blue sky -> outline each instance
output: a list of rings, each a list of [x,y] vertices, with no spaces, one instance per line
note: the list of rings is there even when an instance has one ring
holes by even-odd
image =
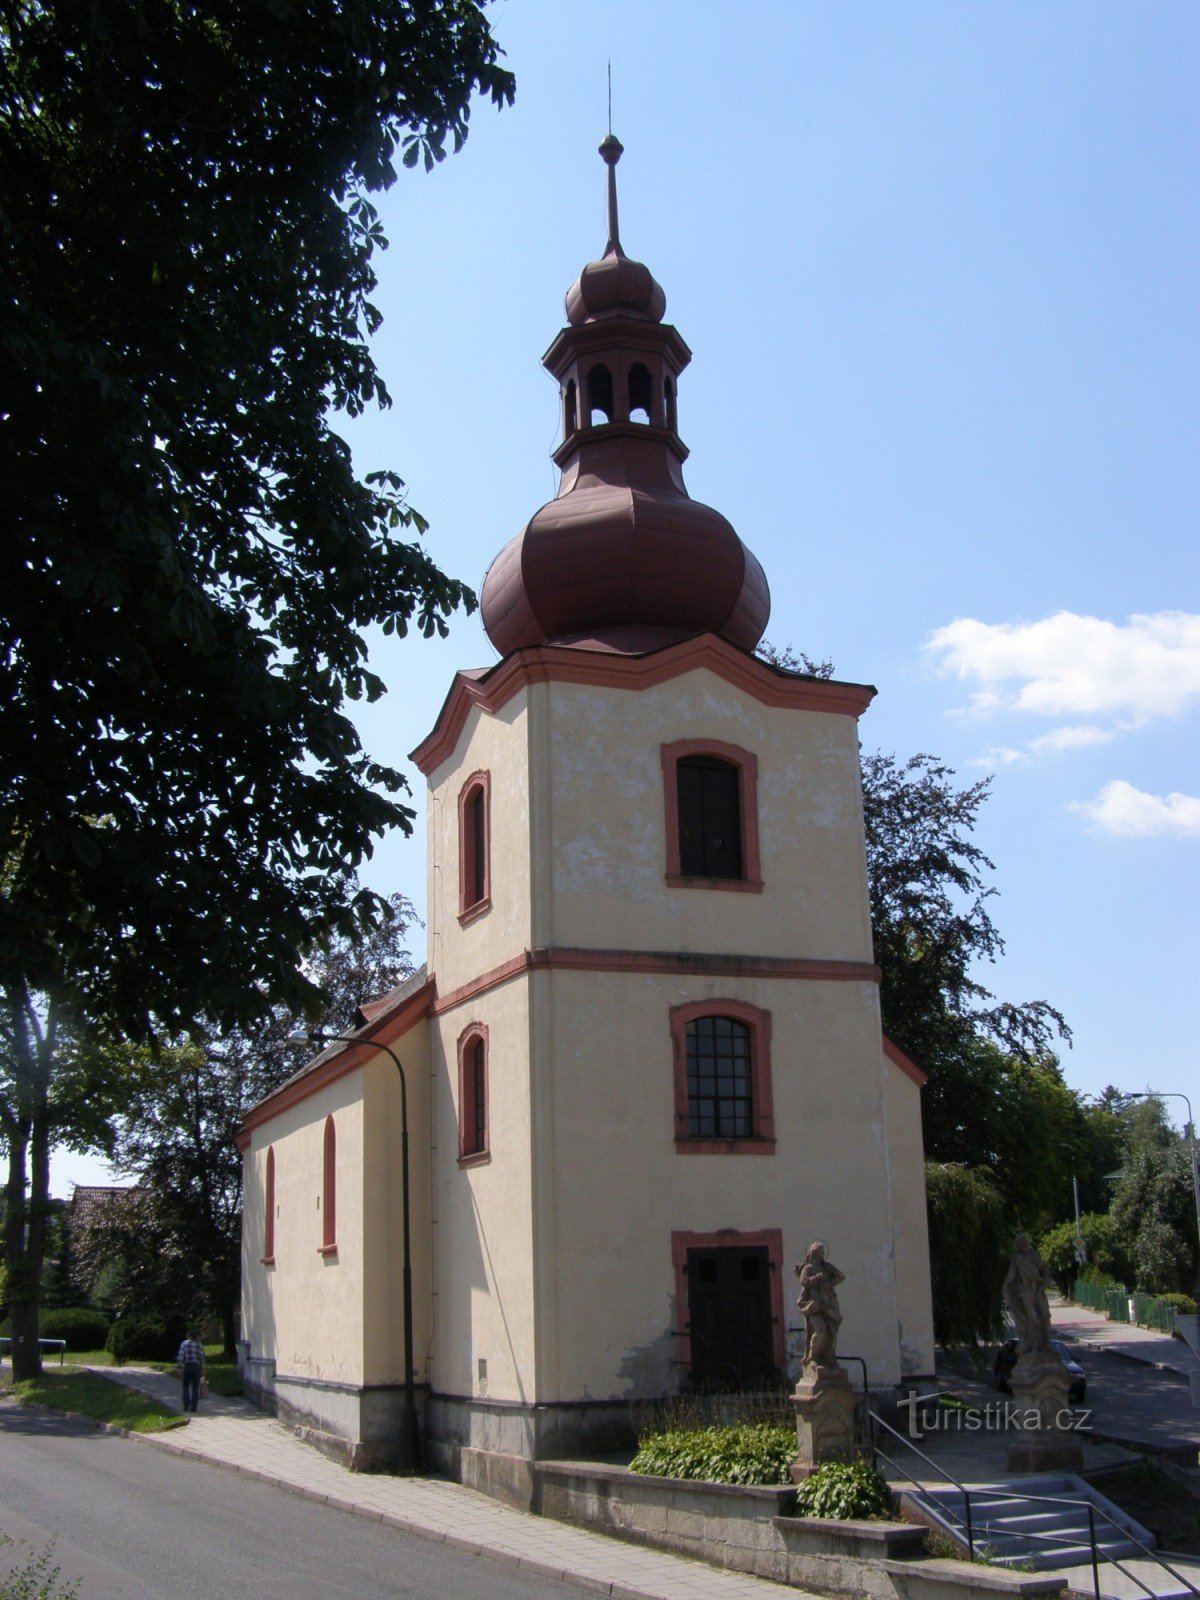
[[[1069,1083],[1091,1094],[1110,1083],[1200,1094],[1196,1029],[1200,828],[1200,603],[1196,529],[1200,497],[1200,7],[1187,3],[901,3],[507,0],[490,13],[519,85],[513,109],[476,108],[466,149],[430,174],[405,172],[380,205],[391,247],[379,260],[382,329],[373,345],[395,406],[345,428],[362,469],[395,466],[431,527],[426,540],[441,565],[478,587],[491,558],[555,490],[556,390],[539,359],[563,321],[563,292],[605,243],[603,169],[595,148],[606,129],[606,64],[611,58],[623,243],[665,286],[671,320],[695,353],[678,393],[690,493],[722,510],[764,564],[774,596],[768,639],[833,660],[839,675],[880,689],[860,728],[865,748],[940,755],[967,781],[995,774],[977,838],[996,863],[994,913],[1008,953],[980,976],[1004,999],[1048,998],[1066,1013],[1076,1039],[1063,1061]],[[456,619],[447,642],[373,640],[373,662],[391,693],[357,717],[368,748],[420,778],[404,758],[431,726],[454,669],[495,659],[476,617]],[[424,902],[423,815],[412,840],[385,840],[365,876]]]

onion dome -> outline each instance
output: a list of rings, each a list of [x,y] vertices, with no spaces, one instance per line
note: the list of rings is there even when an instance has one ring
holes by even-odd
[[[481,602],[484,627],[500,654],[545,643],[576,644],[640,654],[701,632],[713,632],[749,652],[760,641],[770,612],[769,590],[762,568],[723,515],[688,496],[681,472],[688,453],[677,432],[677,382],[692,355],[675,328],[662,322],[666,297],[645,266],[626,257],[619,241],[615,169],[623,149],[611,133],[599,148],[608,169],[608,243],[602,260],[587,265],[566,296],[567,322],[542,360],[560,386],[564,440],[553,456],[561,471],[559,493],[496,558],[484,581]]]
[[[608,168],[608,212],[609,238],[602,260],[587,265],[566,295],[566,310],[569,323],[574,326],[610,315],[639,317],[654,322],[661,322],[666,306],[665,293],[644,265],[627,257],[620,244],[618,222],[615,169],[624,148],[610,132],[598,149]]]

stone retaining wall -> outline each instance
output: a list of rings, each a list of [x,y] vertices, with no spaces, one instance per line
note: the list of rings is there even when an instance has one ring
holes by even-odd
[[[1066,1580],[1052,1573],[1025,1574],[954,1560],[924,1558],[925,1528],[902,1523],[796,1518],[787,1515],[796,1499],[793,1488],[750,1488],[635,1475],[625,1469],[588,1463],[539,1461],[533,1464],[535,1510],[555,1519],[697,1558],[717,1565],[832,1596],[851,1595],[872,1600],[1033,1600],[1060,1595]]]

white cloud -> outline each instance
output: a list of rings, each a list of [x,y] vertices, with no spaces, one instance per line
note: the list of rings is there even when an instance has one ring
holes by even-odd
[[[979,712],[1012,708],[1043,716],[1125,716],[1136,723],[1181,713],[1200,698],[1200,616],[1177,611],[1132,615],[1124,625],[1063,610],[1034,623],[989,623],[962,617],[935,632],[924,646],[927,652],[940,658],[939,670],[978,685],[970,703]]]
[[[1029,759],[1027,753],[1019,749],[1002,746],[991,746],[981,756],[973,759],[969,765],[992,769],[1012,765]]]
[[[1200,837],[1200,797],[1173,792],[1165,796],[1158,796],[1139,790],[1124,780],[1116,780],[1106,785],[1092,801],[1072,803],[1069,808],[1085,817],[1102,831],[1121,837]]]
[[[1109,742],[1114,736],[1114,730],[1088,724],[1079,724],[1060,727],[1030,741],[1029,751],[1039,753],[1060,751],[1087,747]]]

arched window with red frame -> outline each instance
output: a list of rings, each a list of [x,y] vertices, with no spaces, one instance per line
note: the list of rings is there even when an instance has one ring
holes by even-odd
[[[322,1254],[330,1254],[336,1251],[336,1132],[333,1115],[328,1115],[325,1121],[323,1133],[322,1239],[320,1250]]]
[[[672,1007],[670,1017],[674,1063],[675,1139],[677,1152],[771,1154],[776,1149],[770,1060],[771,1014],[737,999],[711,999]]]
[[[491,903],[490,844],[490,773],[478,770],[468,778],[459,793],[459,917],[462,922],[470,921],[487,910]]]
[[[760,863],[757,791],[757,759],[753,752],[722,741],[688,739],[662,745],[666,842],[666,882],[673,887],[761,892],[763,886]]]
[[[488,1029],[484,1023],[470,1023],[460,1036],[458,1047],[459,1075],[459,1165],[479,1164],[490,1159],[490,1140],[488,1108]]]

